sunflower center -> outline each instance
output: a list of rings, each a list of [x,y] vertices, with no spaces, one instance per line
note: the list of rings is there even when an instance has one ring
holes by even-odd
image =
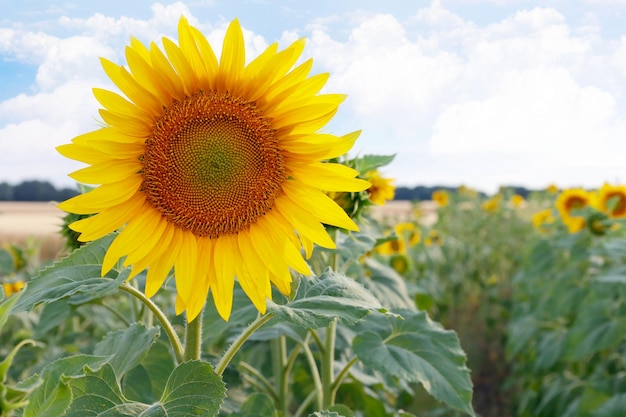
[[[246,102],[230,95],[210,92],[200,92],[166,108],[163,114],[155,119],[151,135],[146,142],[146,150],[143,156],[144,167],[142,189],[146,193],[148,202],[173,224],[198,236],[208,236],[213,238],[226,234],[234,234],[246,229],[272,208],[275,198],[280,194],[285,175],[282,157],[275,132],[253,103]]]
[[[568,213],[571,213],[573,210],[578,209],[584,208],[587,204],[587,200],[580,197],[574,196],[567,200],[565,205]]]

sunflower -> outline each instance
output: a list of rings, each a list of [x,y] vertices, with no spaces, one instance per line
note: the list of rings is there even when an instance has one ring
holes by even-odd
[[[545,209],[538,212],[533,215],[532,220],[533,226],[540,231],[544,231],[544,225],[554,223],[555,220],[552,209]]]
[[[448,193],[444,190],[437,190],[432,193],[432,200],[436,202],[439,207],[444,207],[448,205],[449,201],[449,197]]]
[[[290,294],[291,269],[303,274],[311,273],[301,252],[310,257],[314,244],[327,248],[337,247],[324,228],[325,224],[358,231],[358,227],[324,191],[362,191],[370,187],[367,181],[355,178],[358,171],[343,165],[325,162],[350,150],[360,132],[339,136],[318,132],[332,119],[345,95],[319,93],[329,74],[310,75],[312,59],[294,66],[304,49],[302,38],[280,51],[275,43],[246,65],[243,31],[236,19],[227,28],[219,61],[205,36],[182,17],[178,26],[179,43],[163,38],[163,50],[153,43],[148,47],[133,38],[126,50],[127,68],[102,58],[104,70],[124,96],[103,89],[93,89],[105,127],[74,138],[71,144],[59,146],[58,151],[65,156],[91,165],[69,175],[79,182],[100,185],[93,190],[59,204],[62,209],[76,214],[97,214],[71,224],[84,242],[94,240],[122,228],[104,256],[102,275],[111,270],[120,258],[125,257],[123,265],[132,268],[130,278],[147,269],[145,293],[150,298],[158,291],[173,268],[177,293],[176,314],[186,311],[190,322],[200,313],[210,292],[218,311],[226,321],[230,317],[235,277],[256,308],[263,313],[273,285],[283,294]]]
[[[393,185],[394,179],[382,177],[379,172],[377,170],[367,173],[365,177],[371,184],[371,186],[368,190],[369,200],[376,205],[383,205],[386,201],[394,199],[395,193],[395,186]]]
[[[606,184],[604,184],[598,192],[598,206],[601,211],[607,214],[612,218],[622,218],[626,217],[626,186],[621,185],[617,186]]]
[[[572,217],[575,211],[589,206],[593,206],[594,194],[580,188],[565,189],[557,198],[555,204],[557,209],[562,217]]]
[[[583,229],[586,224],[585,218],[580,216],[575,215],[575,212],[586,207],[593,207],[595,204],[594,194],[583,189],[579,188],[565,189],[556,199],[555,205],[561,216],[563,222],[570,233],[575,233]]]
[[[511,197],[511,202],[514,208],[517,208],[521,206],[524,202],[524,197],[518,194],[516,194]]]
[[[15,282],[11,282],[3,283],[2,286],[4,293],[5,297],[7,297],[7,298],[13,294],[18,292],[22,290],[25,286],[25,283],[21,281],[17,281]]]
[[[482,210],[486,212],[495,212],[498,210],[500,202],[501,199],[496,196],[493,197],[484,201],[481,205]]]

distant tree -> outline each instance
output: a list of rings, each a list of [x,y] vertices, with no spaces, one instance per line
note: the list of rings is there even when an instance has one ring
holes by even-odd
[[[30,180],[32,181],[25,181],[13,187],[13,197],[14,201],[50,201],[55,199],[56,195],[56,189],[50,182],[46,181]]]
[[[13,187],[9,184],[5,182],[1,182],[3,183],[0,183],[0,201],[12,201],[13,199]]]

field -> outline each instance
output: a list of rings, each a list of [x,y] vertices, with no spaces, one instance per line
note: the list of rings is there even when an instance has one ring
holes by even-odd
[[[51,259],[55,257],[62,251],[63,241],[59,234],[64,213],[52,203],[38,202],[0,202],[0,248],[3,244],[38,245],[38,256],[43,259]]]
[[[93,406],[83,400],[69,404],[69,394],[93,390],[96,398],[112,398],[127,413],[148,409],[167,393],[168,378],[181,383],[202,373],[207,379],[184,400],[201,405],[221,396],[223,381],[228,384],[228,400],[220,407],[224,417],[276,416],[409,417],[419,416],[546,417],[610,417],[626,415],[626,286],[626,221],[614,213],[626,200],[573,190],[536,192],[525,199],[506,189],[488,198],[467,189],[432,196],[435,201],[418,202],[396,201],[372,208],[371,219],[357,219],[361,232],[347,234],[328,228],[338,245],[337,251],[317,247],[307,262],[313,273],[309,276],[293,273],[299,285],[287,298],[276,292],[261,315],[241,286],[235,285],[232,311],[227,322],[210,296],[198,325],[202,326],[200,361],[187,362],[192,327],[177,310],[175,279],[168,279],[149,301],[141,293],[148,279],[144,272],[125,284],[130,269],[119,263],[102,279],[100,264],[113,238],[107,236],[76,251],[52,268],[39,272],[42,266],[69,253],[59,233],[64,213],[48,203],[0,203],[0,277],[10,295],[15,284],[28,283],[26,289],[2,302],[15,308],[0,336],[0,357],[10,357],[10,347],[20,350],[7,375],[9,383],[20,388],[24,398],[36,398],[14,416],[45,415],[44,404],[70,408],[68,415],[82,416]],[[563,198],[573,198],[588,205],[563,212]],[[34,379],[43,380],[65,375],[55,386],[26,383]],[[0,307],[0,324],[11,310]],[[94,359],[108,357],[106,367]]]

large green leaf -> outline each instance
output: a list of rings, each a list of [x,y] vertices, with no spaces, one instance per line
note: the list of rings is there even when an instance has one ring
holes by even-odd
[[[410,295],[404,279],[393,269],[384,265],[372,258],[365,259],[365,265],[369,273],[359,278],[359,280],[373,295],[377,297],[386,308],[393,309],[404,309],[415,310],[415,304]]]
[[[118,274],[113,271],[105,277],[101,277],[101,265],[78,265],[51,269],[29,283],[25,290],[23,295],[13,309],[13,313],[30,310],[40,303],[49,303],[71,296],[80,296],[71,301],[78,303],[86,302],[92,299],[100,298],[116,291],[120,284],[124,282],[128,276],[130,270],[126,269]]]
[[[82,303],[112,293],[129,274],[128,269],[120,274],[114,271],[108,274],[105,278],[101,278],[101,265],[107,250],[116,235],[110,234],[98,240],[89,243],[77,249],[64,258],[45,268],[33,279],[29,283],[24,292],[25,294],[14,308],[13,312],[26,311],[41,303],[50,303],[63,298],[73,296],[71,302],[76,303]]]
[[[358,358],[366,365],[382,373],[403,379],[409,382],[418,382],[436,399],[473,416],[474,412],[471,405],[472,387],[468,369],[465,364],[466,358],[455,332],[443,329],[441,325],[430,320],[424,312],[401,310],[402,318],[388,315],[372,314],[359,325],[361,330],[353,340],[353,349]]]
[[[395,157],[395,154],[391,155],[379,155],[369,154],[355,159],[355,167],[360,173],[365,174],[371,171],[381,167],[387,165],[392,162]]]
[[[135,323],[126,329],[109,333],[104,339],[95,346],[94,354],[100,356],[111,356],[109,362],[113,368],[116,375],[120,378],[136,365],[140,363],[159,336],[159,327],[146,328],[143,324]]]
[[[43,370],[41,376],[42,383],[33,391],[29,397],[29,403],[25,408],[24,413],[24,417],[41,417],[62,416],[70,404],[71,400],[71,393],[69,387],[62,377],[83,375],[87,366],[92,369],[98,369],[109,359],[105,357],[82,355],[76,355],[70,357],[59,359],[47,365]]]
[[[150,405],[134,401],[130,401],[123,395],[113,368],[108,363],[96,371],[86,370],[85,375],[67,379],[75,399],[72,403],[66,417],[184,417],[193,416],[212,417],[218,414],[222,402],[225,397],[225,385],[219,376],[215,374],[210,364],[206,362],[196,361],[188,361],[175,368],[169,378],[160,401]]]
[[[175,366],[171,349],[167,343],[160,340],[149,349],[148,353],[138,366],[134,368],[125,375],[122,381],[123,391],[128,398],[147,403],[157,402],[165,388],[166,383]]]
[[[161,400],[139,415],[139,417],[181,417],[196,416],[211,417],[216,416],[225,397],[225,385],[220,376],[216,375],[209,363],[198,361],[189,361],[183,363],[174,369],[168,380]]]
[[[302,278],[297,294],[294,300],[284,305],[279,305],[268,300],[267,310],[276,316],[276,320],[285,320],[301,327],[314,329],[324,327],[337,318],[349,325],[355,324],[370,312],[376,310],[383,310],[379,301],[367,290],[360,284],[340,273],[328,269],[320,278],[312,277]]]
[[[124,416],[133,417],[138,416],[149,407],[148,405],[129,401],[124,397],[118,384],[116,375],[110,364],[106,364],[96,371],[92,371],[86,368],[84,376],[67,378],[74,400],[72,401],[70,409],[66,412],[66,417],[120,417]]]

